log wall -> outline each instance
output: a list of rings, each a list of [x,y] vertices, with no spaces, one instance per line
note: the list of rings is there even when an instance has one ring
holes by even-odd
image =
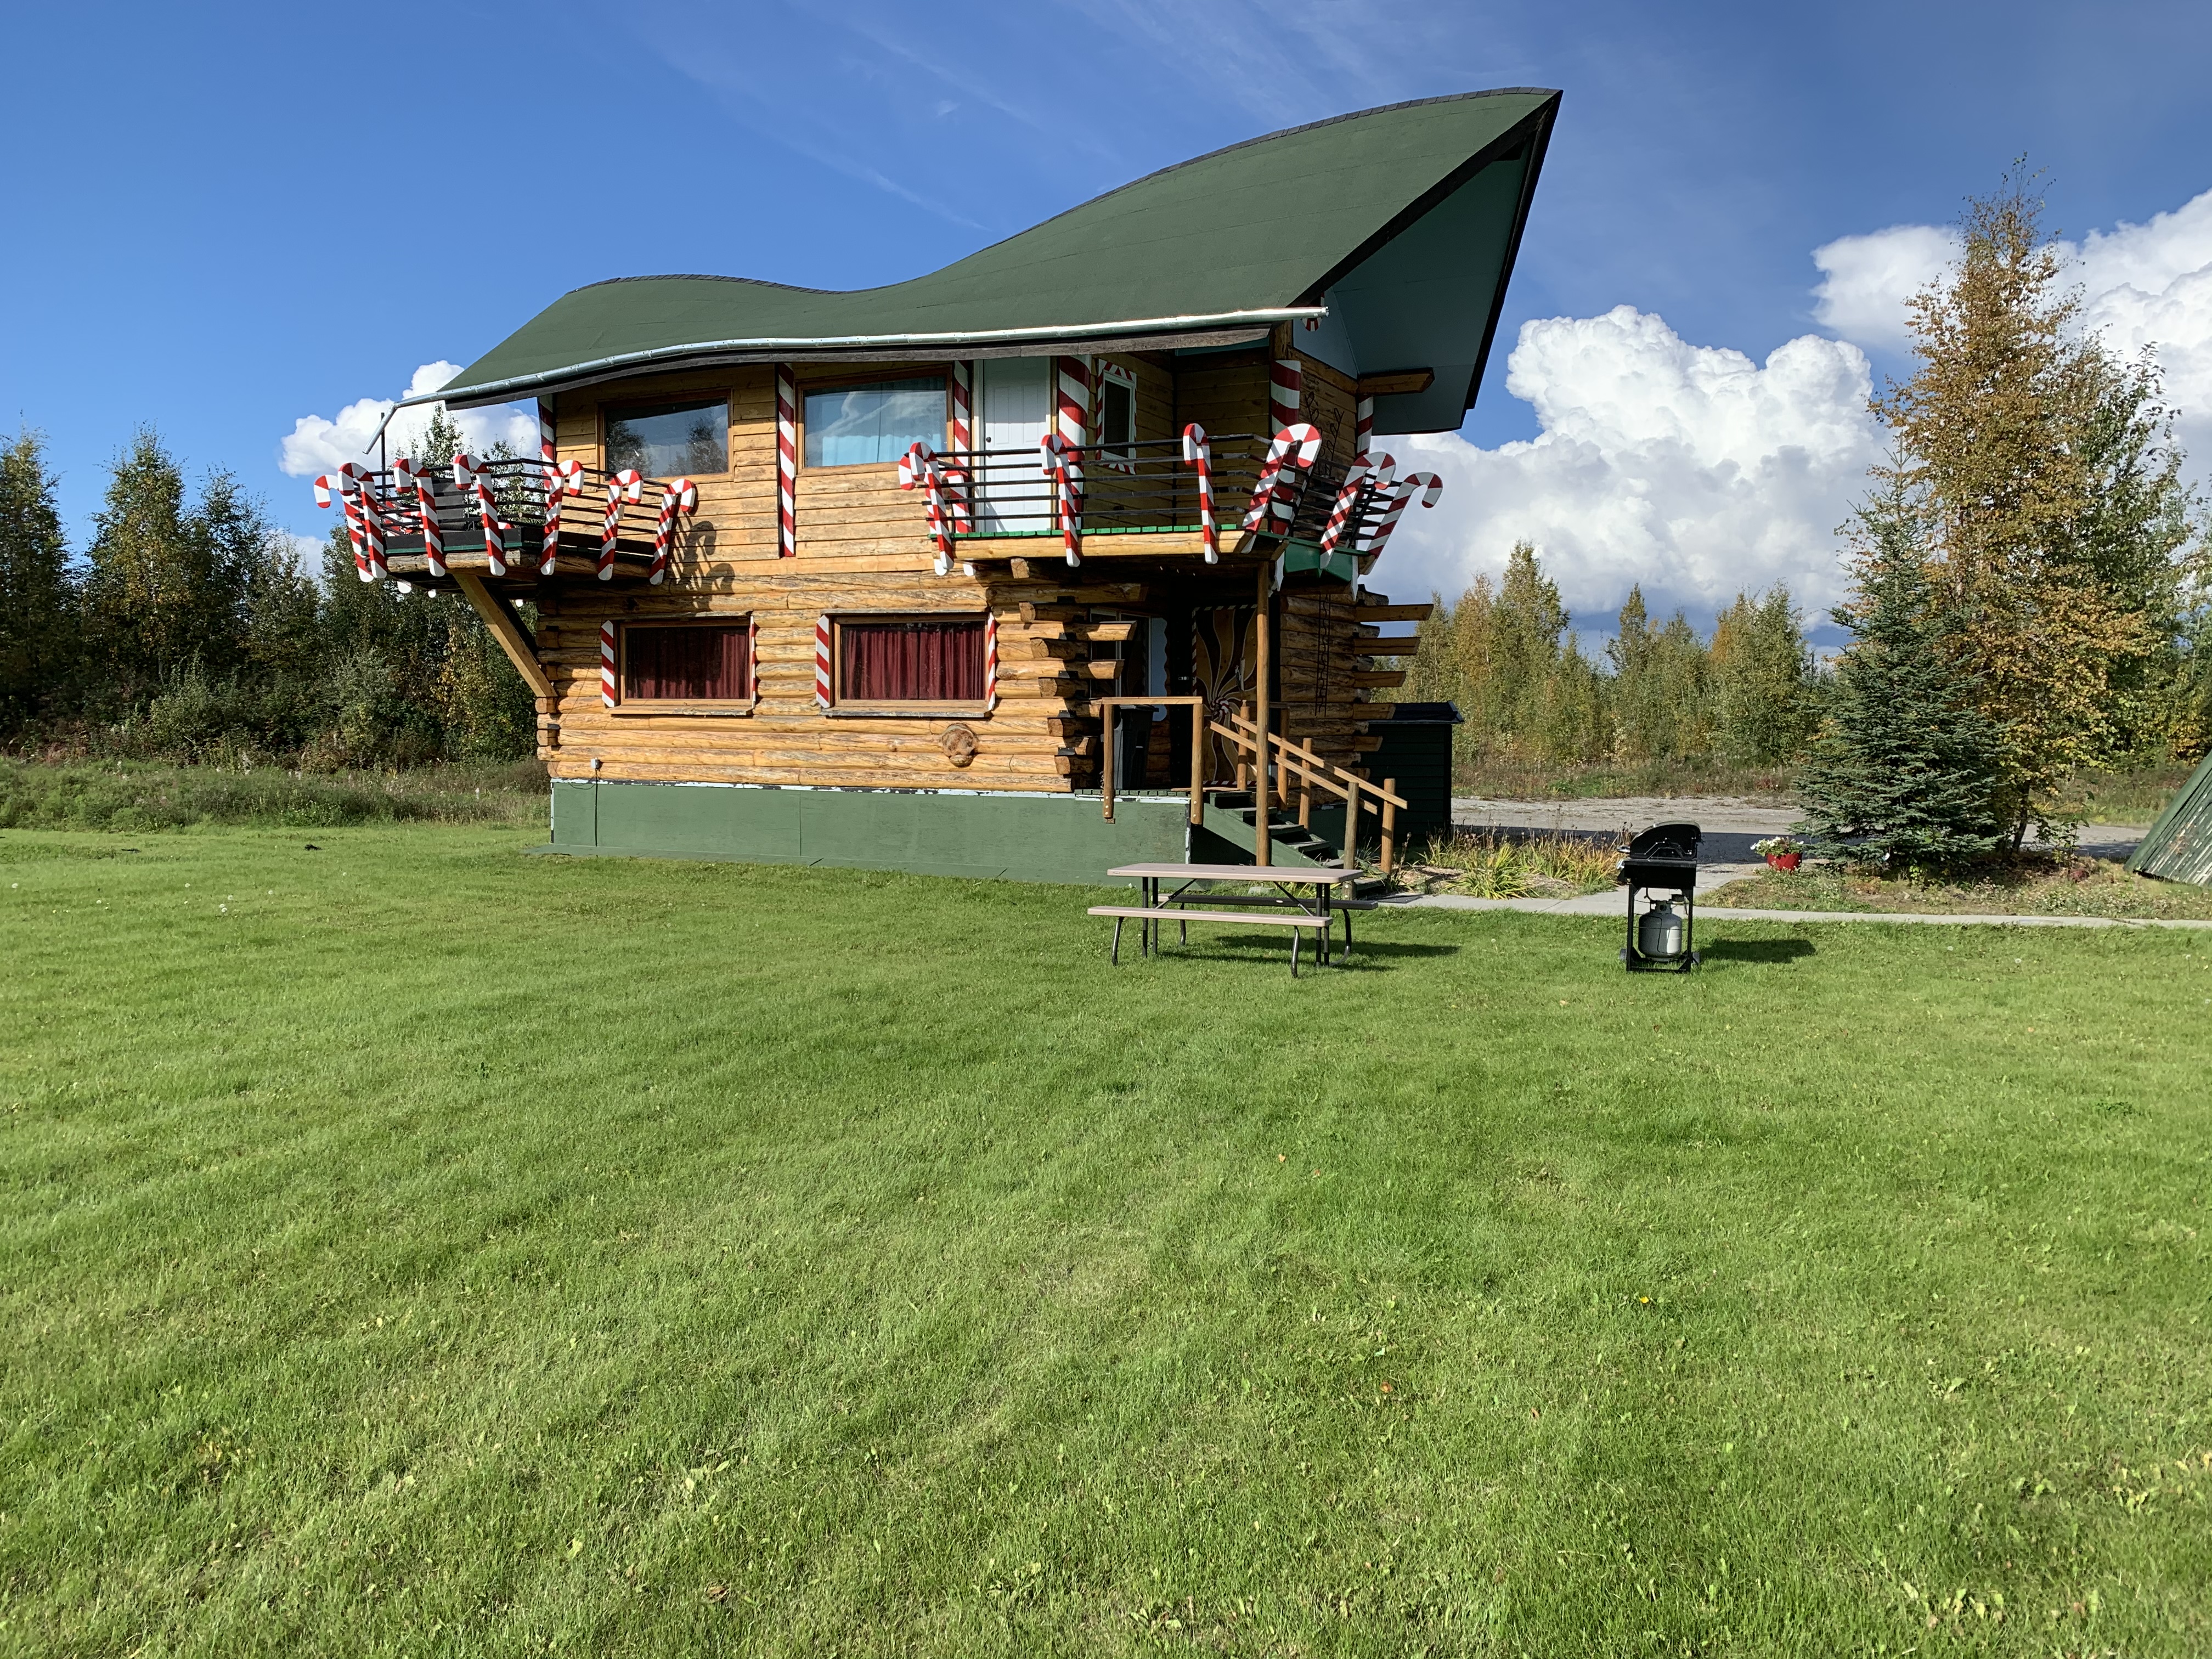
[[[937,576],[921,496],[898,489],[893,465],[800,470],[797,481],[798,556],[778,558],[774,370],[763,365],[633,379],[562,396],[553,410],[560,455],[602,466],[601,405],[722,392],[729,398],[729,471],[698,479],[699,509],[681,532],[669,580],[659,587],[572,579],[541,589],[538,649],[556,695],[540,704],[541,752],[556,778],[1063,792],[1096,785],[1099,727],[1090,701],[1115,685],[1085,635],[1089,610],[1167,616],[1179,654],[1187,656],[1189,605],[1173,564],[1094,560],[1078,571],[1044,559],[1015,568],[1004,562],[1005,544],[969,543],[963,553],[993,560],[983,576]],[[814,702],[814,629],[820,614],[874,611],[977,614],[988,608],[997,617],[1000,667],[995,712],[905,717],[826,715]],[[599,694],[599,624],[698,616],[756,619],[757,700],[748,713],[627,714],[603,708]],[[1361,666],[1350,592],[1329,582],[1279,599],[1283,730],[1337,760],[1356,759],[1364,693],[1344,677]],[[1135,374],[1139,439],[1170,438],[1193,419],[1216,433],[1260,431],[1265,424],[1267,352],[1255,349],[1176,368],[1151,355],[1115,359]],[[1345,404],[1338,425],[1350,442],[1349,383],[1336,388],[1325,365],[1308,365],[1310,396]],[[974,733],[973,759],[955,764],[964,745],[945,741],[956,725]],[[820,370],[823,380],[868,375],[868,364]],[[884,364],[884,379],[914,374],[915,364]]]

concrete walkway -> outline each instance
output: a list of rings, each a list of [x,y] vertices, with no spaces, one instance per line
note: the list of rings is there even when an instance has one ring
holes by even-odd
[[[1697,921],[1722,921],[1790,923],[1843,922],[2048,927],[2212,929],[2212,921],[1993,915],[1966,915],[1773,910],[1699,906],[1696,908]],[[1428,908],[1603,918],[1620,923],[1625,915],[1623,897],[1616,890],[1562,899],[1486,899],[1455,895],[1379,896],[1379,902],[1388,908]]]

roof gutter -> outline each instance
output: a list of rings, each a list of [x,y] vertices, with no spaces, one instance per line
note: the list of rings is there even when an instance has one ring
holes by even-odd
[[[609,373],[708,353],[787,351],[798,355],[867,349],[910,349],[935,346],[1011,344],[1026,341],[1054,341],[1271,325],[1324,315],[1326,306],[1305,306],[1078,325],[1063,324],[1018,329],[842,336],[775,337],[696,342],[611,356],[463,388],[454,396],[441,389],[403,399],[393,409],[441,401],[467,406],[504,401],[552,383],[569,383],[584,377],[605,378]]]

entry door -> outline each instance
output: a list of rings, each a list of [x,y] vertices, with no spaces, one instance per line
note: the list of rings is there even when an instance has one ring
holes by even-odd
[[[981,388],[981,447],[990,453],[977,490],[978,531],[986,534],[1051,531],[1050,497],[1042,477],[1040,441],[1046,434],[1051,407],[1049,357],[983,359],[976,366]]]
[[[1256,697],[1256,639],[1254,606],[1200,608],[1193,615],[1192,690],[1206,700],[1208,716],[1227,725],[1229,714],[1241,712],[1241,705]],[[1238,757],[1236,747],[1209,732],[1204,775],[1209,782],[1226,782],[1233,775]]]

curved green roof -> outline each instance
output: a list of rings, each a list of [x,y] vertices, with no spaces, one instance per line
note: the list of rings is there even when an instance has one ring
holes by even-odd
[[[885,357],[1106,344],[1188,345],[1254,337],[1278,321],[1346,309],[1328,293],[1346,276],[1352,289],[1384,247],[1449,200],[1476,230],[1439,245],[1437,257],[1479,267],[1450,271],[1462,342],[1422,359],[1362,364],[1370,370],[1444,363],[1480,371],[1557,105],[1556,91],[1515,88],[1392,105],[1267,135],[1151,174],[926,276],[877,289],[829,292],[724,276],[671,276],[615,279],[568,293],[469,367],[435,396],[456,406],[501,401],[640,372],[703,363],[861,354]],[[1379,316],[1397,288],[1437,279],[1432,268],[1364,285],[1364,309]],[[1468,383],[1435,388],[1453,404],[1455,426],[1474,390]]]

